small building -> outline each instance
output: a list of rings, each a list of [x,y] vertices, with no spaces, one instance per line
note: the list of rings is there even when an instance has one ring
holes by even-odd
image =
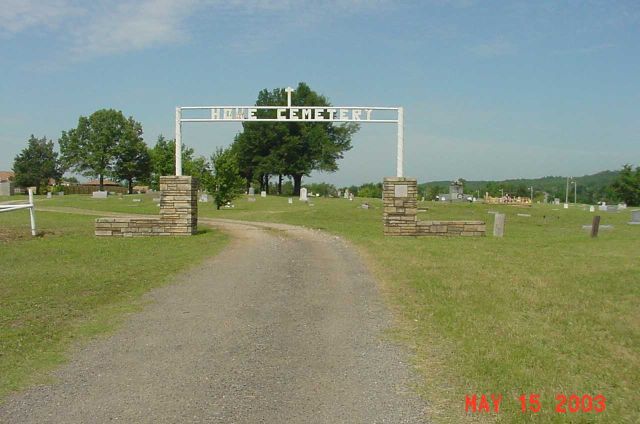
[[[0,182],[14,181],[15,177],[15,173],[11,171],[0,171]]]

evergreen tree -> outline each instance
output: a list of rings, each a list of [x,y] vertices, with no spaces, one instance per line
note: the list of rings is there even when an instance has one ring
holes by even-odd
[[[13,170],[15,174],[15,183],[19,186],[23,187],[36,186],[36,194],[41,194],[41,188],[45,186],[50,178],[57,179],[61,177],[63,173],[58,161],[58,155],[53,148],[54,146],[53,141],[45,139],[46,137],[39,139],[31,135],[28,141],[28,146],[19,153],[14,159]]]

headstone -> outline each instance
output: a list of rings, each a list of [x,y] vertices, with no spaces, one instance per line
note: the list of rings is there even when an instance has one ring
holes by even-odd
[[[346,190],[345,190],[344,194],[344,198],[347,199],[349,198],[349,194],[350,194],[348,189]]]
[[[563,208],[566,209],[570,208],[569,207],[568,203],[564,203],[564,204]]]
[[[308,200],[307,189],[303,187],[303,188],[300,189],[300,193],[299,200],[302,201],[307,202]]]
[[[495,211],[489,211],[486,213],[491,214],[496,214],[499,212]]]
[[[349,201],[353,201],[354,199],[354,195],[351,193],[349,193]]]
[[[640,225],[640,210],[632,210],[631,212],[632,214],[632,218],[630,223],[629,221],[629,224],[636,225]]]
[[[599,229],[602,230],[609,230],[614,228],[614,226],[612,225],[599,225]],[[584,225],[583,224],[582,229],[588,230],[592,230],[593,226],[591,225]]]
[[[596,238],[598,234],[599,227],[600,221],[600,217],[601,216],[597,215],[593,217],[591,232],[591,236],[592,238]]]
[[[607,206],[602,204],[601,204],[598,206],[598,210],[601,211],[607,211]]]
[[[92,198],[102,199],[106,199],[108,195],[108,192],[106,191],[94,191],[92,194]]]
[[[142,199],[137,198],[135,199],[131,200],[134,202],[141,202]]]
[[[606,209],[607,212],[617,212],[618,210],[618,206],[616,205],[609,205],[611,206],[607,206]]]
[[[530,214],[518,213],[517,216],[522,217],[528,217],[532,216]]]
[[[60,191],[59,193],[58,191],[58,196],[64,196],[64,192]]]
[[[362,209],[369,209],[370,207],[368,203],[363,203],[361,206]]]
[[[288,204],[293,204],[293,198],[289,197],[288,200]]]
[[[627,208],[627,204],[625,203],[619,203],[618,206],[618,210],[625,210]]]
[[[248,193],[249,196],[253,196],[255,195],[255,191],[254,187],[250,187]]]
[[[338,198],[342,197],[342,191],[340,190],[337,191],[337,196]]]
[[[209,201],[208,194],[204,193],[202,194],[201,194],[199,198],[199,202],[203,202],[205,203]]]
[[[554,198],[554,200],[553,204],[558,205],[560,204],[560,199],[558,198]]]
[[[589,209],[589,211],[593,213],[594,211],[595,213],[595,208],[592,204]]]
[[[267,196],[267,192],[265,191],[261,191],[261,197],[266,198]]]
[[[501,213],[496,213],[494,216],[494,221],[493,236],[496,237],[503,237],[504,233],[505,221],[505,214]]]
[[[47,192],[46,198],[49,199],[53,198],[52,197],[52,193],[51,192]]]

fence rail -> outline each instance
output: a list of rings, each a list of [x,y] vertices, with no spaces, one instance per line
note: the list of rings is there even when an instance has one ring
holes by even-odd
[[[32,236],[36,236],[35,212],[35,208],[33,198],[33,190],[29,188],[28,193],[29,199],[29,203],[25,204],[0,204],[0,212],[7,212],[24,209],[29,209],[30,217],[31,230]]]

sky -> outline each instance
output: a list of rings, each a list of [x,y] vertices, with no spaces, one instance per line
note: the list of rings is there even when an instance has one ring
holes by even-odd
[[[253,105],[260,89],[295,86],[302,80],[336,105],[404,106],[405,175],[424,181],[464,178],[468,180],[542,177],[548,175],[578,176],[620,167],[626,163],[640,165],[640,1],[608,1],[340,0],[306,1],[284,0],[90,0],[0,0],[0,170],[9,170],[31,134],[57,140],[62,131],[76,127],[79,118],[102,108],[115,108],[143,124],[145,141],[152,146],[160,133],[173,138],[176,106]],[[335,173],[314,173],[311,180],[343,185],[358,184],[396,175],[396,127],[392,124],[363,124]],[[242,126],[236,123],[192,123],[183,125],[183,142],[208,158],[217,146],[228,146]]]

